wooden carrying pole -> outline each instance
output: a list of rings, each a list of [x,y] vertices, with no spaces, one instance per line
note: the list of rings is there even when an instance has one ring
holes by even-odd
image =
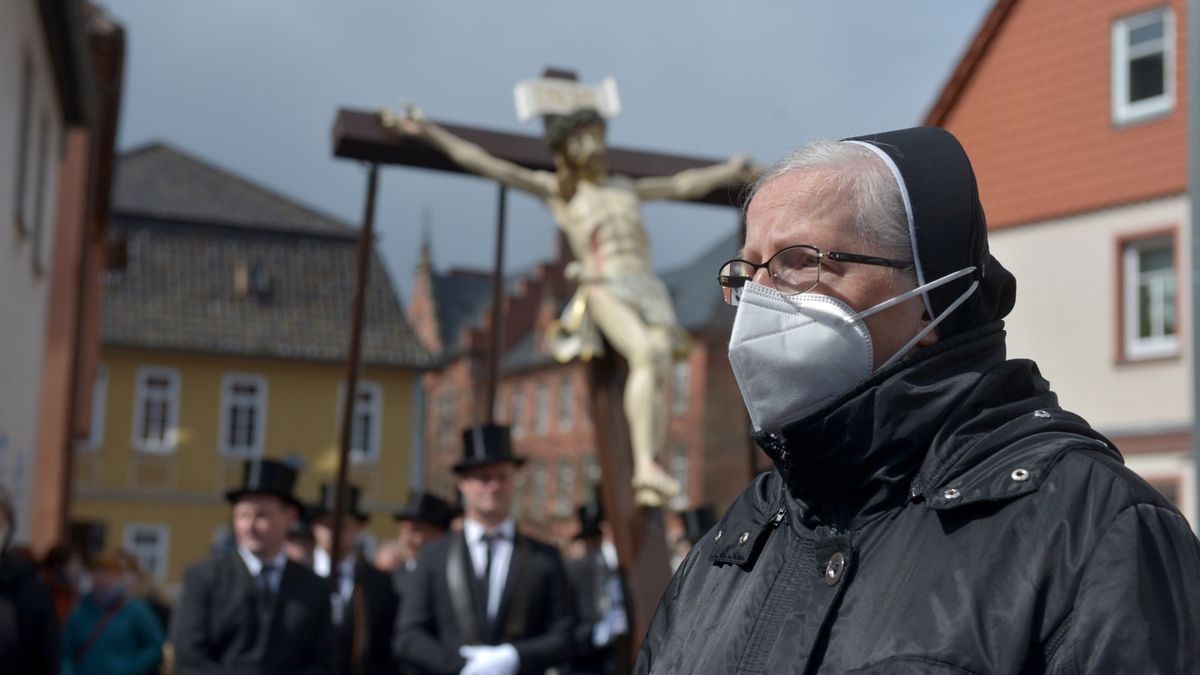
[[[491,337],[489,360],[489,369],[486,387],[486,407],[483,418],[488,424],[494,423],[495,405],[498,384],[503,341],[502,316],[504,250],[506,227],[506,205],[507,187],[500,183],[498,193],[498,204],[494,264],[492,279]]]
[[[367,190],[362,226],[359,232],[357,244],[356,273],[346,375],[346,385],[341,418],[339,458],[335,494],[333,537],[330,553],[331,566],[337,567],[343,533],[343,520],[346,508],[345,498],[348,473],[348,462],[353,426],[353,413],[357,399],[357,384],[361,358],[361,337],[366,290],[373,238],[373,226],[378,178],[378,164],[372,163],[369,168]]]

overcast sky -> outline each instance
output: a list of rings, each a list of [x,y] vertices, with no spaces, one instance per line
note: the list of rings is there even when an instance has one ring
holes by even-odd
[[[413,100],[433,119],[539,135],[539,122],[521,123],[516,119],[511,87],[552,65],[575,70],[586,85],[611,75],[617,79],[624,111],[609,126],[610,144],[718,159],[743,150],[766,163],[807,141],[912,126],[921,121],[991,5],[991,0],[853,0],[803,1],[611,0],[607,2],[463,0],[99,0],[127,29],[127,59],[119,146],[123,151],[151,141],[165,141],[358,226],[366,183],[363,166],[331,156],[331,127],[338,107],[371,109]],[[431,226],[435,261],[440,268],[491,266],[497,188],[483,179],[392,167],[383,172],[376,225],[393,278],[407,296],[424,221]],[[737,216],[731,209],[693,205],[652,204],[645,211],[657,269],[681,265],[734,230]],[[553,222],[537,200],[510,193],[507,269],[526,267],[551,254]]]

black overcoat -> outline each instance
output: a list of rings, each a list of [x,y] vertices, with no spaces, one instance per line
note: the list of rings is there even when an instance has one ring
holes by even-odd
[[[777,468],[755,480],[680,566],[657,611],[636,663],[638,673],[1200,673],[1200,544],[1180,512],[1124,465],[1117,450],[1077,416],[1063,410],[1031,361],[1006,360],[1002,330],[993,325],[946,340],[879,374],[813,415],[758,440]]]
[[[572,672],[577,675],[615,672],[615,640],[599,648],[594,644],[593,637],[595,626],[604,619],[608,608],[605,596],[612,579],[619,579],[618,573],[609,568],[602,552],[598,549],[588,551],[578,559],[567,561],[566,566],[567,576],[573,592],[577,621],[573,634]]]
[[[554,547],[521,534],[517,535],[497,616],[490,631],[477,627],[475,597],[471,592],[472,567],[464,536],[460,533],[446,535],[422,548],[415,569],[408,577],[395,640],[396,653],[408,665],[423,673],[458,674],[466,663],[458,649],[465,644],[513,644],[520,658],[520,673],[543,673],[547,668],[565,665],[569,658],[574,617],[570,593],[561,556]]]
[[[350,604],[345,611],[345,618],[339,630],[340,672],[356,675],[394,675],[397,671],[397,663],[392,651],[392,642],[397,617],[398,599],[391,575],[376,569],[360,555],[355,564],[355,591]],[[361,658],[357,664],[352,664],[355,637],[351,627],[361,631]]]
[[[323,675],[335,672],[336,644],[331,625],[331,608],[328,582],[305,567],[288,561],[283,571],[273,608],[265,611],[260,606],[254,580],[236,551],[197,563],[186,571],[180,600],[173,616],[172,640],[174,644],[175,672],[179,675],[227,673],[274,675]]]

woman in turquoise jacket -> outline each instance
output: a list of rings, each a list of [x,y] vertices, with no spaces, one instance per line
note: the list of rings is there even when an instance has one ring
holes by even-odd
[[[92,566],[93,588],[69,614],[62,641],[62,675],[148,675],[156,672],[161,659],[164,631],[157,618],[145,602],[129,596],[134,574],[115,558],[102,558]]]

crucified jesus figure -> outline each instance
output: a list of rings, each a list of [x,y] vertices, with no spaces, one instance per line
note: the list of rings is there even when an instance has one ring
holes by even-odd
[[[632,481],[638,503],[656,507],[678,492],[678,483],[655,461],[665,441],[669,413],[665,393],[673,361],[688,350],[689,336],[678,323],[667,288],[651,269],[648,237],[640,209],[642,201],[658,199],[687,200],[702,197],[718,187],[743,185],[756,175],[746,155],[739,155],[721,163],[668,176],[636,179],[608,174],[605,156],[605,121],[596,111],[587,109],[551,119],[545,139],[553,154],[556,172],[532,170],[490,155],[483,149],[424,119],[418,110],[410,107],[406,112],[381,111],[383,127],[398,135],[422,139],[448,156],[465,170],[539,197],[545,203],[561,229],[577,261],[567,271],[580,285],[573,307],[579,307],[629,365],[622,403],[630,429],[634,467]]]

